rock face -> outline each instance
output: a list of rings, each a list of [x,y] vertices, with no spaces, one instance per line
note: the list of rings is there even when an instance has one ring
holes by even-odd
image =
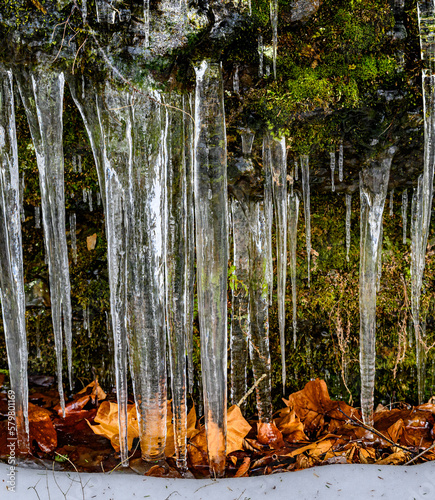
[[[306,22],[312,15],[316,13],[320,6],[322,0],[296,0],[292,6],[291,15],[291,22]]]

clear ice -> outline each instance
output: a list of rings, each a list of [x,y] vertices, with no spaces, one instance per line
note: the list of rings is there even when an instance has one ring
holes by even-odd
[[[349,261],[349,257],[351,238],[351,220],[352,210],[351,206],[352,200],[352,195],[350,194],[345,194],[346,214],[346,220],[345,224],[346,230],[346,259],[348,263]]]
[[[297,256],[296,252],[297,248],[297,229],[299,214],[299,206],[300,202],[298,194],[296,191],[288,195],[288,235],[290,258],[290,270],[292,293],[293,321],[293,340],[294,346],[296,349],[297,333],[297,285],[296,281],[297,261]]]
[[[273,49],[272,47],[273,57],[273,71],[274,77],[276,80],[276,66],[277,54],[278,32],[277,34],[278,28],[278,0],[270,0],[270,15],[272,31],[272,41]]]
[[[407,216],[408,210],[408,193],[407,189],[405,189],[402,194],[402,206],[401,211],[402,215],[403,235],[403,244],[406,245],[407,241],[407,226],[408,214]]]
[[[339,145],[339,155],[338,159],[339,175],[339,182],[343,182],[343,172],[344,160],[343,141],[341,141]]]
[[[78,255],[77,251],[76,222],[76,215],[75,213],[71,213],[69,217],[70,237],[72,254],[73,258],[73,261],[76,266],[77,263],[77,259]]]
[[[196,65],[195,123],[196,123],[194,152],[196,245],[197,257],[197,286],[199,321],[201,341],[201,353],[204,408],[210,470],[212,476],[219,477],[224,475],[226,458],[227,354],[227,289],[228,243],[226,130],[223,93],[222,69],[220,64],[208,62],[204,60]]]
[[[27,347],[23,263],[20,210],[20,190],[17,141],[15,121],[13,78],[11,72],[0,69],[0,291],[3,325],[5,336],[10,378],[10,388],[15,392],[15,422],[17,433],[17,449],[26,453],[29,449],[28,392],[27,365],[28,354]]]
[[[330,159],[331,179],[331,188],[332,192],[335,192],[335,167],[336,163],[335,152],[330,152]]]
[[[311,227],[310,204],[310,188],[309,165],[309,155],[305,155],[300,158],[302,177],[303,197],[304,205],[305,226],[306,236],[306,241],[308,278],[308,286],[310,286],[310,271],[311,249]]]

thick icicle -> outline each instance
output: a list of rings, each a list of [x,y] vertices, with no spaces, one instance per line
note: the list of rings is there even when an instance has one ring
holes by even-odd
[[[259,61],[259,65],[258,74],[260,78],[263,77],[264,53],[263,39],[262,35],[258,35],[258,47]]]
[[[403,244],[405,245],[407,242],[407,222],[408,214],[407,216],[408,208],[408,191],[405,189],[402,194],[402,206],[401,210],[402,214],[403,236]]]
[[[285,345],[285,306],[287,263],[287,177],[286,150],[285,137],[278,140],[270,139],[269,141],[271,164],[273,201],[276,217],[277,273],[278,317],[280,336],[283,390],[285,390],[286,380]]]
[[[186,168],[185,157],[184,117],[182,111],[170,110],[169,116],[167,173],[166,177],[167,195],[166,266],[165,272],[166,280],[166,312],[169,346],[169,360],[172,395],[174,434],[176,461],[178,467],[182,470],[187,469],[187,401],[186,346],[187,335],[186,304],[188,291],[186,286],[187,244]],[[172,98],[171,105],[178,108],[182,106],[181,98]]]
[[[349,257],[351,238],[351,218],[352,210],[351,206],[352,200],[352,195],[350,194],[345,194],[346,214],[346,220],[345,224],[346,230],[346,259],[348,263],[349,261]]]
[[[394,214],[394,190],[393,188],[390,192],[389,209],[389,215],[391,218]]]
[[[361,404],[363,420],[366,424],[373,425],[373,407],[375,372],[375,345],[376,323],[376,298],[378,274],[378,253],[380,249],[380,239],[382,227],[382,219],[387,192],[390,168],[394,149],[391,149],[386,157],[379,166],[372,166],[361,171],[360,176],[361,218],[360,261],[360,351],[361,389]]]
[[[70,237],[73,260],[73,261],[76,266],[77,263],[77,258],[78,256],[77,251],[76,222],[76,215],[75,213],[71,213],[69,218],[70,228]]]
[[[278,0],[270,0],[270,15],[272,31],[272,42],[273,48],[272,46],[273,56],[273,71],[274,77],[276,80],[276,66],[277,54],[278,32],[277,34],[278,28]]]
[[[227,276],[228,258],[227,223],[228,219],[227,210],[226,135],[223,93],[222,70],[219,64],[203,61],[195,67],[196,75],[195,119],[196,126],[195,137],[195,210],[197,265],[197,283],[198,305],[201,341],[201,353],[205,419],[208,444],[208,451],[211,474],[218,477],[224,475],[226,456],[226,414],[227,396],[226,392],[227,370]]]
[[[300,157],[302,176],[302,182],[303,194],[306,237],[307,263],[308,261],[308,286],[310,286],[310,271],[311,249],[311,227],[310,204],[310,189],[309,166],[309,158],[308,154]]]
[[[194,127],[192,117],[193,113],[192,97],[183,97],[184,119],[184,157],[186,172],[186,190],[185,207],[187,224],[186,228],[187,234],[186,260],[185,269],[186,275],[185,279],[186,293],[185,305],[186,309],[185,317],[186,321],[185,329],[186,335],[186,342],[188,369],[188,385],[189,391],[192,395],[193,389],[194,376],[193,355],[193,324],[194,302],[195,264],[195,238],[194,215],[194,175],[193,168],[194,156],[193,152],[194,138]]]
[[[335,192],[335,160],[336,160],[335,156],[335,152],[330,152],[330,159],[331,179],[331,188],[332,192]]]
[[[293,340],[294,346],[296,349],[297,333],[297,288],[296,279],[297,263],[296,259],[297,257],[296,253],[297,247],[297,229],[299,213],[299,205],[300,201],[297,192],[294,192],[288,195],[288,234],[290,257],[290,269],[292,292],[293,320]]]
[[[267,255],[266,266],[266,272],[268,284],[269,296],[269,305],[272,305],[273,283],[273,271],[272,248],[272,236],[273,214],[272,176],[271,167],[270,138],[268,134],[263,137],[263,151],[262,151],[264,171],[264,210],[265,214]]]
[[[246,393],[247,387],[248,338],[250,337],[249,285],[249,255],[250,233],[249,208],[246,203],[234,199],[231,204],[234,253],[234,273],[236,280],[232,287],[232,309],[230,338],[231,360],[231,402],[236,405]]]
[[[298,162],[296,159],[294,162],[294,179],[297,180],[298,180],[299,176],[298,175]]]
[[[27,349],[23,263],[20,212],[20,205],[18,153],[15,121],[14,98],[12,73],[0,69],[0,295],[8,361],[11,389],[14,393],[14,399],[10,398],[10,403],[14,402],[15,415],[16,435],[11,431],[8,438],[17,438],[18,451],[29,452],[28,392],[27,369]]]
[[[344,159],[343,142],[341,141],[339,145],[339,155],[338,159],[339,175],[339,182],[343,182],[343,173]]]
[[[64,161],[62,140],[63,124],[62,117],[63,103],[64,75],[47,69],[32,73],[21,67],[16,74],[19,88],[29,124],[32,138],[36,153],[40,184],[44,233],[49,270],[51,308],[57,363],[58,387],[61,405],[64,409],[64,402],[62,378],[62,316],[67,356],[69,381],[72,388],[72,314],[70,294],[70,284],[65,223],[64,178]]]
[[[251,130],[249,129],[245,129],[241,131],[242,147],[242,152],[244,155],[248,155],[251,153],[252,149],[253,142],[255,137],[255,133]]]
[[[145,48],[149,48],[150,30],[150,0],[143,0],[144,4],[143,3],[144,21],[144,26],[145,38],[144,42]]]
[[[256,383],[263,375],[267,376],[256,387],[258,418],[261,423],[270,423],[272,419],[271,386],[271,366],[269,346],[268,285],[268,278],[266,273],[268,257],[267,229],[264,202],[251,200],[247,212],[250,221],[249,266],[249,297],[251,316],[251,334],[249,346],[254,378]]]
[[[124,466],[128,466],[127,425],[127,402],[128,398],[127,381],[127,343],[126,320],[126,222],[124,195],[122,180],[126,182],[126,171],[129,160],[130,148],[121,123],[117,115],[126,110],[119,110],[114,117],[108,109],[125,106],[125,102],[120,105],[112,103],[106,103],[103,96],[98,95],[91,81],[74,79],[71,75],[69,82],[72,96],[82,116],[90,141],[97,169],[105,216],[107,244],[112,329],[114,344],[115,370],[118,410],[120,453],[121,460]]]

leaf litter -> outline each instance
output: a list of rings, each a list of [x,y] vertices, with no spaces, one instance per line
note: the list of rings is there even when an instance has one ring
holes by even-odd
[[[363,425],[360,411],[342,401],[334,401],[330,399],[326,384],[323,380],[317,379],[307,383],[303,389],[288,396],[270,422],[247,421],[237,405],[230,406],[227,413],[227,477],[244,477],[299,470],[327,464],[357,464],[402,465],[435,460],[434,426],[435,422],[435,403],[431,401],[418,406],[400,404],[398,408],[389,409],[379,405],[374,416],[374,427]],[[33,458],[56,461],[58,465],[70,470],[72,464],[80,471],[109,471],[119,466],[119,431],[116,399],[113,394],[106,394],[95,379],[66,403],[64,419],[53,390],[40,388],[30,396],[29,409],[30,436]],[[188,414],[188,465],[190,474],[198,478],[208,476],[207,444],[205,428],[193,405]],[[166,465],[156,464],[147,469],[146,475],[162,477],[182,477],[175,464],[175,449],[171,402],[168,402],[167,424]],[[132,459],[140,459],[138,422],[134,402],[128,405],[128,443]],[[0,392],[0,459],[7,460],[7,392]]]

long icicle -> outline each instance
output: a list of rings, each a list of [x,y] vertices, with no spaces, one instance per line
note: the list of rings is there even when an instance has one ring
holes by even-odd
[[[270,0],[270,15],[272,30],[272,40],[273,62],[273,73],[276,81],[276,67],[277,55],[278,33],[278,0]]]
[[[198,306],[201,342],[201,353],[205,419],[208,444],[208,452],[211,476],[222,477],[225,471],[226,453],[227,360],[227,278],[228,256],[227,174],[226,133],[223,93],[222,69],[220,64],[203,61],[196,65],[195,130],[195,209],[197,264],[197,280]]]
[[[269,146],[270,137],[267,133],[263,138],[263,147],[262,151],[264,172],[264,202],[266,241],[267,248],[266,273],[268,282],[269,298],[269,305],[272,305],[273,283],[273,271],[272,248],[272,236],[273,214],[273,205],[272,182],[271,161],[270,144]]]
[[[307,262],[308,276],[308,285],[310,288],[310,281],[311,283],[310,274],[311,246],[311,227],[310,204],[310,187],[309,164],[309,155],[305,155],[300,158],[302,177],[302,182],[303,194],[306,237]]]
[[[351,208],[352,200],[352,194],[345,194],[346,214],[345,228],[346,230],[345,240],[346,242],[346,259],[348,263],[349,261],[349,256],[351,240],[351,224],[352,206]]]
[[[27,367],[28,354],[27,349],[23,263],[20,212],[20,203],[18,153],[15,119],[13,81],[11,72],[0,69],[0,293],[4,331],[5,333],[11,389],[14,393],[16,434],[18,451],[29,452],[28,390]],[[9,437],[14,437],[11,433]]]
[[[372,425],[373,417],[375,366],[376,316],[376,299],[377,289],[380,242],[382,222],[385,200],[387,194],[389,175],[394,149],[392,148],[378,166],[373,166],[360,172],[361,221],[360,258],[360,362],[361,380],[361,404],[363,420],[367,425]]]
[[[283,136],[280,140],[271,139],[269,143],[270,147],[272,179],[272,184],[273,200],[276,217],[277,280],[278,308],[278,317],[280,337],[282,372],[283,392],[285,391],[286,381],[285,339],[285,297],[286,285],[287,263],[287,174],[285,138]]]
[[[26,113],[36,154],[41,190],[44,237],[47,253],[50,281],[50,292],[53,328],[54,333],[57,363],[58,387],[61,406],[64,413],[64,396],[62,380],[62,316],[67,356],[69,381],[72,389],[72,317],[69,270],[65,223],[64,180],[64,161],[62,141],[63,124],[62,120],[64,81],[64,75],[47,69],[32,73],[21,67],[15,74]]]
[[[69,76],[68,81],[72,96],[81,114],[90,140],[98,175],[105,216],[105,222],[108,250],[108,263],[111,311],[110,315],[114,349],[115,373],[118,408],[118,423],[120,431],[119,439],[120,447],[120,456],[123,466],[128,466],[127,415],[128,390],[127,383],[127,340],[125,299],[126,289],[126,265],[125,256],[126,252],[125,209],[121,182],[109,159],[113,152],[118,152],[118,143],[115,138],[121,139],[124,152],[124,166],[127,160],[125,156],[125,151],[128,147],[122,132],[115,127],[121,122],[111,119],[108,108],[117,106],[106,106],[101,95],[97,93],[96,89],[91,81],[86,79],[80,79]],[[111,138],[114,142],[112,146]]]
[[[407,189],[405,189],[402,194],[402,206],[401,211],[402,215],[403,235],[403,244],[405,245],[407,242],[407,233],[408,201],[408,193]]]
[[[183,115],[180,111],[171,109],[169,113],[168,152],[166,183],[167,192],[166,267],[165,271],[166,283],[166,313],[168,334],[169,360],[172,395],[172,399],[175,451],[177,467],[181,470],[187,470],[187,401],[186,344],[187,337],[186,304],[187,297],[186,278],[186,257],[188,250],[186,200],[187,196],[184,128],[184,122]],[[181,98],[172,97],[171,105],[178,108],[182,106]]]
[[[293,340],[294,346],[296,349],[297,333],[297,286],[296,282],[297,260],[297,229],[299,213],[299,206],[300,200],[297,192],[295,191],[288,195],[288,234],[290,257],[290,269],[292,292],[293,320]]]
[[[247,389],[247,374],[248,340],[250,336],[249,285],[249,248],[250,236],[249,209],[244,202],[233,199],[231,204],[233,235],[234,261],[234,272],[236,279],[232,287],[232,308],[230,338],[231,360],[231,400],[234,405],[242,399]]]

